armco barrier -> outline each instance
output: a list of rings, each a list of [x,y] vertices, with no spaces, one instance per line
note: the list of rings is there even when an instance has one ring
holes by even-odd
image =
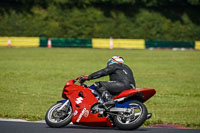
[[[180,42],[170,41],[158,41],[146,40],[145,42],[146,48],[194,48],[194,41],[183,42],[179,41]]]
[[[195,48],[196,50],[200,50],[200,41],[195,41]]]
[[[77,47],[90,48],[92,47],[91,40],[87,39],[73,39],[57,38],[50,38],[51,40],[52,47]],[[48,38],[43,37],[41,38],[40,39],[40,47],[47,47],[48,42]]]
[[[145,47],[145,40],[143,39],[112,39],[113,43],[111,44],[113,44],[113,48],[121,48],[136,49],[144,49]],[[110,48],[110,39],[103,39],[93,38],[92,41],[92,47],[95,48]]]
[[[14,47],[39,47],[39,43],[40,41],[39,37],[0,37],[0,46],[8,46],[9,42],[11,46]]]

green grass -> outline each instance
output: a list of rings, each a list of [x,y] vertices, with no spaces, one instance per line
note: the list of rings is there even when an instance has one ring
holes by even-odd
[[[149,112],[153,112],[153,117],[145,123],[146,125],[158,123],[172,123],[194,128],[200,128],[200,51],[194,51],[190,50],[184,51],[158,50],[151,51],[149,50],[117,50],[95,49],[82,49],[60,48],[54,48],[50,49],[44,48],[6,48],[0,47],[0,117],[16,118],[20,118],[28,120],[39,120],[44,119],[44,116],[49,107],[58,100],[62,99],[61,95],[63,87],[66,81],[77,77],[81,75],[87,75],[106,66],[107,60],[114,55],[119,55],[124,57],[126,62],[132,69],[136,80],[137,88],[155,88],[157,92],[156,95],[146,102]],[[98,80],[108,80],[108,76]],[[91,84],[97,80],[88,82]]]

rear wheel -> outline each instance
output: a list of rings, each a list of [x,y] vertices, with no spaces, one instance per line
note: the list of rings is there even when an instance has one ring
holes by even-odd
[[[130,110],[126,112],[122,112],[118,113],[115,117],[114,115],[114,123],[119,129],[126,130],[133,130],[138,128],[146,121],[148,112],[146,106],[142,103],[138,101],[134,101],[129,105],[133,106],[128,109]]]
[[[72,120],[72,111],[73,113],[72,109],[71,104],[69,104],[63,107],[62,110],[58,111],[58,109],[64,104],[60,103],[58,103],[56,104],[51,107],[50,108],[47,112],[45,118],[46,124],[51,127],[56,128],[64,127],[65,126],[69,124]]]

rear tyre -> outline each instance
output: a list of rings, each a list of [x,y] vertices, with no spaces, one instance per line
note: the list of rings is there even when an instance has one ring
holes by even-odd
[[[69,124],[72,120],[72,111],[73,113],[72,109],[71,104],[66,105],[62,110],[58,111],[57,111],[62,105],[62,103],[58,103],[56,104],[51,107],[50,108],[47,112],[45,118],[46,124],[50,127],[54,128],[58,128],[63,127]]]
[[[138,128],[146,121],[148,112],[146,106],[142,103],[138,101],[136,101],[136,100],[129,104],[133,106],[133,107],[128,108],[131,109],[131,112],[123,112],[119,113],[115,116],[114,117],[114,123],[116,126],[117,127],[122,130],[133,130]]]

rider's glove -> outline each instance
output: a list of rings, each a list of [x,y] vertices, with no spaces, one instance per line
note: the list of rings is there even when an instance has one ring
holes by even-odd
[[[80,83],[84,83],[87,79],[88,81],[88,76],[80,76],[79,81]]]

